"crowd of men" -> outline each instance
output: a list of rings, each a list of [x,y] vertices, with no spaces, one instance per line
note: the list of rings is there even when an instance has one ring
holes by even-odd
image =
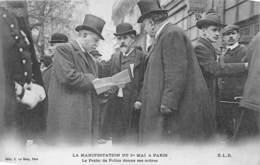
[[[25,1],[13,1],[1,2],[0,11],[1,32],[0,43],[0,86],[1,90],[0,111],[0,138],[15,136],[23,142],[31,138],[37,143],[56,144],[63,143],[76,145],[85,143],[90,144],[100,143],[112,139],[113,144],[149,144],[180,141],[195,142],[200,142],[212,140],[217,136],[232,141],[257,136],[259,131],[260,90],[259,65],[259,33],[247,50],[246,46],[239,43],[239,27],[235,25],[224,25],[216,13],[208,13],[195,24],[201,31],[201,35],[193,45],[184,31],[167,20],[168,16],[167,10],[162,10],[156,0],[139,0],[138,4],[141,14],[137,23],[142,23],[145,31],[153,40],[148,53],[135,44],[136,32],[131,24],[123,22],[116,26],[114,35],[118,46],[108,62],[100,59],[101,55],[96,49],[100,40],[105,40],[101,33],[106,22],[99,17],[89,14],[85,15],[83,23],[75,28],[78,34],[76,38],[70,41],[66,35],[59,33],[53,34],[49,43],[51,44],[49,56],[44,56],[40,59],[41,65],[37,60],[29,25]],[[111,76],[128,68],[131,76],[131,82],[117,86],[112,86],[105,92],[98,95],[93,84],[98,79]],[[217,56],[215,44],[220,38],[221,31],[226,50],[221,56]]]

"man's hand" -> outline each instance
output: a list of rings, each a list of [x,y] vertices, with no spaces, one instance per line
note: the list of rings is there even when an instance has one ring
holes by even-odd
[[[164,115],[168,115],[174,113],[172,112],[174,111],[169,108],[163,105],[161,105],[160,108],[160,112]]]
[[[15,82],[15,88],[16,96],[21,97],[19,96],[23,97],[21,95],[23,94],[24,90],[23,88],[19,83]]]
[[[38,95],[40,97],[40,101],[42,101],[46,98],[46,94],[44,88],[41,86],[37,84],[31,83],[31,91]]]
[[[139,101],[137,101],[134,103],[134,107],[136,110],[140,110],[142,105],[143,104]]]
[[[109,94],[113,94],[117,92],[119,88],[117,87],[119,86],[113,86],[107,91]]]
[[[244,63],[246,69],[248,70],[248,62],[246,63]]]
[[[21,99],[20,102],[26,105],[31,109],[32,109],[39,103],[41,99],[39,95],[35,93],[30,90],[25,89],[24,95]]]

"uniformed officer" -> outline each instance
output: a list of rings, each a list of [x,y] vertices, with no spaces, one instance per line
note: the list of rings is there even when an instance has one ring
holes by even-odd
[[[241,136],[247,136],[254,133],[256,129],[256,121],[254,116],[254,112],[247,111],[243,108],[239,108],[239,98],[241,98],[245,81],[246,81],[247,72],[238,74],[234,77],[224,77],[220,78],[219,82],[220,94],[220,108],[221,118],[220,127],[220,131],[229,138],[237,136],[235,135]],[[238,63],[245,62],[246,53],[246,49],[245,45],[239,43],[240,34],[239,33],[239,26],[235,25],[228,25],[222,29],[222,33],[224,44],[226,44],[226,51],[221,61],[225,63]],[[241,126],[241,117],[246,118],[248,122],[243,122]],[[241,132],[244,129],[249,129],[242,135]],[[240,125],[240,131],[237,130]],[[243,114],[243,116],[240,115]]]
[[[26,6],[26,2],[22,1],[8,1],[4,2],[1,2],[0,13],[1,31],[0,29],[1,39],[4,40],[1,44],[2,49],[1,54],[1,58],[3,58],[5,72],[4,72],[6,79],[5,83],[6,89],[3,93],[6,97],[4,104],[4,114],[5,124],[9,130],[13,130],[10,128],[15,128],[23,140],[34,139],[40,139],[42,138],[45,127],[46,110],[47,104],[46,94],[43,87],[39,63],[37,61],[30,30],[29,30]]]
[[[54,58],[54,54],[56,47],[63,44],[68,42],[68,38],[65,34],[61,33],[55,33],[51,36],[51,40],[49,41],[50,45],[49,49],[48,47],[49,54],[42,57],[41,61],[42,61],[41,67],[42,73],[43,82],[45,87],[46,91],[48,91],[50,79],[52,67],[52,63]],[[47,67],[46,65],[47,62]]]

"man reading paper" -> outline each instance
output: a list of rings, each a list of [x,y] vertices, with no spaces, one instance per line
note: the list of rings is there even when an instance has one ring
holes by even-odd
[[[133,106],[138,99],[139,95],[142,85],[145,69],[145,54],[141,51],[133,46],[135,41],[136,33],[131,24],[127,23],[121,23],[116,27],[116,31],[115,35],[117,40],[117,43],[119,47],[117,52],[113,54],[109,62],[110,64],[110,76],[114,75],[126,69],[131,71],[132,81],[126,84],[124,88],[120,88],[116,89],[114,93],[110,97],[108,103],[108,107],[105,116],[105,120],[103,124],[106,129],[103,130],[111,129],[112,137],[112,143],[125,143],[129,142],[128,139],[132,142],[137,139],[138,127],[140,112],[140,106]]]
[[[47,127],[48,139],[55,143],[60,142],[72,144],[94,143],[98,136],[98,129],[99,121],[98,123],[99,109],[97,95],[92,82],[98,77],[98,69],[97,62],[89,52],[96,50],[96,48],[100,39],[104,39],[101,34],[105,23],[104,19],[89,14],[85,16],[83,24],[76,27],[76,30],[79,35],[77,39],[71,42],[57,47],[55,53],[52,73],[48,92],[50,100],[49,108],[50,110],[48,116]]]

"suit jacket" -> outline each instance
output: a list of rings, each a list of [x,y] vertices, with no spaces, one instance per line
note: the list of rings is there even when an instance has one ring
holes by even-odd
[[[232,76],[236,76],[246,72],[246,69],[243,63],[234,63],[222,64],[219,62],[217,62],[217,58],[215,49],[211,43],[206,39],[202,38],[200,38],[195,42],[194,47],[195,53],[200,65],[203,74],[207,84],[209,91],[214,111],[216,111],[217,104],[217,100],[216,98],[218,94],[218,92],[217,77]]]
[[[243,94],[243,98],[241,102],[241,106],[245,107],[252,110],[260,111],[260,53],[260,34],[258,31],[258,34],[253,38],[248,47],[247,56],[250,57],[250,63],[248,75],[247,80],[245,84]]]
[[[149,52],[149,58],[145,74],[142,97],[142,106],[140,122],[140,135],[141,141],[153,141],[168,137],[170,141],[176,140],[176,138],[193,140],[203,138],[210,136],[214,133],[215,129],[214,115],[211,111],[210,106],[209,94],[196,58],[193,53],[193,49],[190,41],[182,30],[169,22],[162,30],[158,37],[155,40]],[[173,110],[174,112],[172,115],[164,116],[160,113],[160,105],[164,105]]]
[[[51,77],[48,92],[50,101],[49,104],[49,114],[47,120],[47,136],[56,143],[58,139],[62,139],[70,143],[80,143],[87,142],[92,143],[97,137],[98,119],[99,107],[95,90],[91,82],[98,76],[98,68],[95,59],[87,53],[83,52],[76,41],[72,41],[71,43],[67,43],[63,45],[58,46],[55,51],[54,60],[52,68]]]
[[[142,88],[145,70],[145,59],[146,55],[141,51],[135,48],[134,49],[128,56],[128,58],[124,59],[127,61],[123,61],[123,55],[120,53],[114,53],[111,58],[110,61],[110,76],[111,76],[121,71],[122,71],[122,66],[123,66],[125,62],[126,64],[130,63],[134,64],[133,75],[131,82],[126,84],[124,88],[123,89],[123,104],[118,103],[116,99],[117,97],[118,92],[115,93],[111,96],[110,96],[108,109],[120,109],[124,112],[122,114],[118,114],[118,112],[116,112],[112,115],[118,115],[121,120],[122,118],[122,121],[118,123],[124,125],[124,129],[127,131],[129,130],[132,120],[132,116],[134,108],[133,107],[134,103],[139,99],[140,92]],[[139,120],[138,121],[134,121],[134,122],[138,122]]]
[[[241,96],[242,96],[243,89],[247,76],[247,72],[244,72],[239,75],[231,77],[223,77],[219,79],[220,99],[221,100],[229,101],[233,101],[234,99],[234,97]],[[240,44],[239,45],[239,46],[231,50],[227,50],[223,57],[223,62],[226,63],[241,63],[246,56],[246,48],[244,45]]]

